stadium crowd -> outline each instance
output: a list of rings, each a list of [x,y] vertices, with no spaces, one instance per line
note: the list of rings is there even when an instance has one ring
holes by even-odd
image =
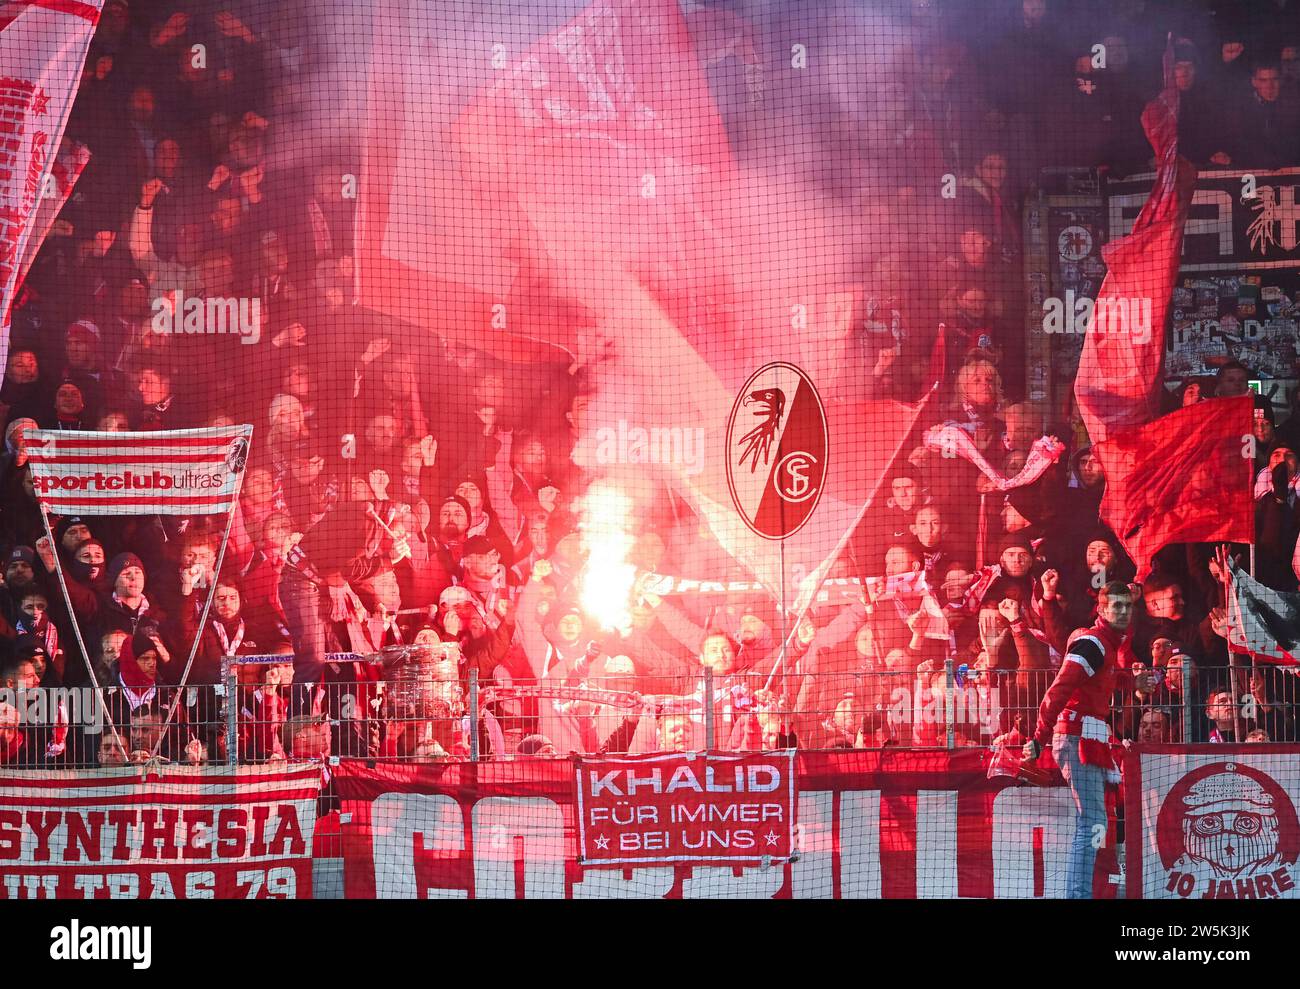
[[[1021,202],[1042,167],[1069,165],[1133,174],[1150,166],[1138,115],[1157,90],[1166,31],[1176,32],[1183,153],[1202,166],[1272,168],[1300,163],[1300,4],[1290,1],[1016,3],[972,32],[960,4],[913,0],[898,9],[920,39],[899,71],[900,106],[888,132],[836,134],[862,166],[822,175],[829,193],[895,203],[900,234],[861,258],[871,300],[860,319],[861,373],[879,395],[916,399],[936,326],[946,325],[950,373],[926,423],[957,423],[998,471],[1018,471],[1045,422],[1071,449],[1038,483],[1001,495],[968,463],[909,445],[831,576],[865,579],[821,599],[795,628],[762,593],[658,595],[643,581],[626,631],[601,630],[576,597],[585,551],[573,506],[592,479],[568,456],[588,398],[585,373],[561,363],[507,364],[352,304],[355,147],[275,156],[276,128],[290,126],[294,45],[275,25],[253,27],[217,4],[107,0],[66,135],[93,156],[20,294],[0,399],[5,444],[0,464],[0,688],[105,686],[112,728],[99,734],[26,723],[11,703],[0,704],[0,764],[120,764],[158,750],[169,760],[224,761],[229,755],[217,694],[224,655],[264,657],[240,668],[238,756],[246,760],[352,755],[431,759],[700,747],[706,709],[718,747],[986,744],[1027,729],[1073,631],[1093,622],[1098,587],[1135,576],[1132,562],[1098,516],[1105,477],[1076,421],[1026,402]],[[1164,671],[1157,688],[1116,697],[1117,738],[1182,741],[1296,738],[1294,678],[1246,665],[1236,683],[1227,675],[1226,602],[1213,546],[1175,545],[1143,584],[1128,662]],[[63,517],[45,538],[23,439],[30,428],[124,430],[244,424],[255,424],[253,451],[220,574],[215,572],[224,518]],[[1277,424],[1269,403],[1259,404],[1256,575],[1277,590],[1296,591],[1298,416]],[[699,524],[683,524],[678,502],[663,497],[643,520],[631,557],[639,571],[714,579],[690,570]],[[255,299],[259,337],[155,332],[156,299]],[[348,658],[427,644],[434,694],[408,706],[384,686],[400,667]],[[919,195],[947,172],[959,175],[958,217],[943,240],[906,232]],[[1170,393],[1170,406],[1246,394],[1252,370],[1233,362]],[[949,660],[973,716],[959,720],[916,693],[945,690]],[[194,636],[201,641],[183,692],[177,683]],[[482,719],[468,727],[471,673]],[[1107,68],[1095,68],[1092,44],[1106,45]],[[203,600],[215,584],[211,614],[200,630]],[[743,110],[731,109],[728,129],[744,131]]]

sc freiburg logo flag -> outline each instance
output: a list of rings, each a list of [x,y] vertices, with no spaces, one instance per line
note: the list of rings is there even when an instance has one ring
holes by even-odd
[[[737,397],[727,426],[728,484],[736,509],[755,533],[768,539],[783,539],[797,532],[814,513],[823,491],[829,449],[827,420],[819,395],[808,376],[793,364],[777,362],[764,366],[748,380]]]

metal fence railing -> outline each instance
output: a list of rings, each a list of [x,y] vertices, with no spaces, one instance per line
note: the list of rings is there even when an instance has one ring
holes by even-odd
[[[928,748],[991,747],[1008,732],[1031,733],[1055,670],[973,670],[947,662],[903,670],[824,670],[814,674],[698,673],[673,677],[571,675],[533,680],[488,679],[427,657],[387,666],[340,654],[331,683],[294,684],[292,664],[277,656],[229,662],[223,683],[142,691],[45,688],[0,691],[0,762],[11,765],[82,767],[147,761],[257,763],[286,759],[348,757],[433,761],[669,751],[866,748]],[[1185,659],[1148,681],[1116,690],[1110,720],[1116,739],[1148,742],[1299,741],[1300,679],[1277,666],[1199,667]]]

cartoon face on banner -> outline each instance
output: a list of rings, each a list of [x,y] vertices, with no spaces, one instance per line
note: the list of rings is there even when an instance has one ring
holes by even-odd
[[[1157,815],[1157,843],[1161,864],[1167,873],[1167,888],[1181,897],[1212,898],[1270,898],[1295,894],[1295,865],[1300,853],[1300,828],[1295,807],[1284,788],[1265,772],[1239,763],[1221,762],[1206,765],[1186,774],[1169,792]]]
[[[732,409],[727,431],[728,483],[735,506],[753,532],[768,539],[783,539],[797,532],[811,517],[821,497],[828,464],[829,439],[825,412],[819,394],[806,373],[792,364],[777,362],[762,367],[743,386]]]

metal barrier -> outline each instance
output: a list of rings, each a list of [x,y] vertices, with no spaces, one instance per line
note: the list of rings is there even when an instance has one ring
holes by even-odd
[[[296,685],[288,656],[260,657],[227,662],[222,683],[186,687],[172,725],[165,716],[178,688],[161,686],[148,691],[42,688],[0,692],[0,762],[10,765],[79,767],[142,761],[159,738],[164,761],[254,763],[283,759],[351,757],[421,761],[478,760],[594,753],[712,750],[987,747],[1028,737],[1055,670],[971,670],[949,662],[901,670],[856,670],[778,676],[706,670],[674,677],[580,676],[534,680],[485,679],[446,663],[389,666],[339,654],[329,683]],[[1178,743],[1299,740],[1300,678],[1277,666],[1197,667],[1185,658],[1142,689],[1129,685],[1115,692],[1110,721],[1117,740]]]

